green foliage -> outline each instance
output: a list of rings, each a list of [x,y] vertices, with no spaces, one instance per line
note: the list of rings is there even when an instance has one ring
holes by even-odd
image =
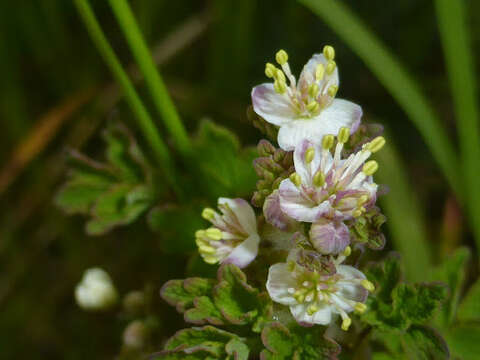
[[[457,316],[459,321],[480,321],[480,280],[477,280],[471,287],[468,291],[465,297],[462,302],[458,308]]]
[[[161,297],[171,305],[176,306],[177,311],[184,313],[185,321],[196,324],[208,324],[219,325],[226,324],[243,325],[252,324],[253,331],[260,332],[263,326],[271,316],[271,304],[267,297],[257,289],[248,284],[245,274],[236,266],[228,264],[218,268],[218,280],[198,278],[190,278],[183,280],[169,280],[162,288]]]
[[[280,360],[284,359],[309,360],[331,359],[336,357],[340,352],[340,346],[332,340],[322,335],[318,328],[302,328],[297,326],[293,329],[289,329],[280,323],[275,322],[265,327],[262,332],[262,341],[265,347],[260,356],[261,360]]]
[[[459,358],[463,360],[474,360],[478,359],[478,355],[480,352],[480,328],[479,324],[470,323],[472,324],[461,324],[453,326],[446,334],[446,339],[454,358]]]
[[[80,214],[89,215],[90,219],[86,225],[86,232],[91,235],[100,235],[110,230],[116,226],[130,224],[149,208],[156,199],[156,195],[152,185],[152,177],[150,167],[133,137],[123,125],[116,124],[107,128],[103,135],[107,146],[105,154],[106,163],[99,163],[76,152],[71,152],[72,169],[67,181],[57,194],[55,201],[57,205],[69,214]]]
[[[204,221],[201,217],[201,208],[190,204],[182,205],[168,204],[153,208],[150,212],[148,218],[148,224],[152,230],[161,234],[163,240],[161,243],[162,249],[167,253],[185,253],[195,249],[194,232],[204,225]]]
[[[255,148],[246,148],[242,150],[237,136],[229,130],[214,123],[208,120],[204,120],[200,125],[199,129],[193,144],[193,158],[192,165],[200,171],[200,179],[195,182],[195,186],[199,185],[203,187],[202,191],[214,198],[222,196],[230,196],[234,195],[239,196],[249,194],[255,183],[255,174],[252,168],[252,162],[257,153]],[[195,193],[197,194],[201,191],[195,188]]]
[[[179,359],[192,360],[214,359],[239,360],[248,360],[249,350],[243,339],[234,334],[219,329],[212,326],[205,326],[201,328],[196,327],[179,331],[166,343],[164,351],[153,356],[152,359],[158,359],[175,360]]]
[[[441,283],[422,283],[410,284],[401,282],[402,275],[399,257],[391,254],[385,261],[370,267],[366,274],[368,279],[375,283],[376,291],[367,299],[368,311],[361,316],[363,321],[373,327],[374,335],[389,351],[393,358],[402,358],[400,354],[406,353],[408,359],[447,359],[449,355],[448,347],[442,337],[435,330],[423,325],[433,317],[447,296],[446,286]]]

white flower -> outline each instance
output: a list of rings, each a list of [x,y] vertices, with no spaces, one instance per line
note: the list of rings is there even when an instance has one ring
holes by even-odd
[[[325,134],[336,134],[342,126],[350,128],[352,133],[356,130],[361,120],[362,110],[360,106],[348,101],[335,98],[339,84],[338,71],[334,60],[335,52],[331,46],[325,46],[322,54],[315,54],[304,67],[297,84],[296,79],[292,74],[288,62],[288,54],[282,49],[276,55],[276,60],[281,66],[282,70],[276,68],[273,64],[267,63],[265,72],[267,76],[274,79],[274,83],[266,83],[255,87],[252,91],[252,100],[254,111],[268,122],[280,127],[278,135],[278,142],[281,148],[288,151],[292,150],[304,139],[319,143]]]
[[[204,209],[202,216],[211,222],[214,226],[205,230],[200,230],[196,232],[196,241],[201,255],[206,262],[211,264],[218,263],[232,263],[241,268],[246,266],[255,259],[257,255],[260,238],[257,232],[257,228],[256,219],[254,211],[247,201],[239,198],[235,199],[219,198],[218,204],[221,214],[209,208]]]
[[[299,324],[304,325],[318,324],[325,325],[329,324],[334,316],[340,315],[342,319],[342,329],[347,331],[352,321],[348,315],[352,310],[362,314],[366,309],[365,302],[369,292],[374,290],[373,284],[367,280],[362,272],[351,266],[341,264],[345,258],[343,254],[334,261],[336,272],[332,274],[327,274],[314,270],[310,270],[296,263],[297,250],[290,253],[287,263],[278,263],[270,267],[266,286],[271,299],[278,303],[289,306],[292,314]],[[348,255],[350,248],[347,247],[345,255]]]
[[[373,205],[376,200],[377,184],[374,183],[371,175],[378,169],[378,165],[374,160],[366,161],[372,153],[377,151],[384,145],[385,141],[383,137],[378,137],[363,146],[361,150],[351,155],[346,159],[341,158],[342,149],[349,136],[349,128],[341,128],[333,156],[330,151],[335,139],[333,135],[325,135],[321,147],[305,139],[295,150],[294,157],[295,172],[287,179],[283,180],[279,188],[281,210],[295,220],[314,223],[322,218],[339,221],[348,220],[362,215],[368,207]]]
[[[100,268],[92,268],[87,270],[86,270],[81,281],[77,286],[75,290],[75,297],[79,306],[85,310],[104,310],[110,308],[117,302],[118,296],[117,292],[108,273]]]

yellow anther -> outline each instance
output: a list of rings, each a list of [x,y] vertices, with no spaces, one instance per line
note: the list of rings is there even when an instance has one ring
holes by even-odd
[[[357,203],[357,205],[360,206],[366,203],[369,199],[368,195],[362,195],[358,198]]]
[[[354,310],[355,308],[355,312],[359,313],[357,314],[362,314],[366,311],[367,307],[364,303],[357,302],[355,305]]]
[[[321,63],[317,65],[315,73],[315,77],[317,81],[321,81],[323,79],[325,72],[325,66]]]
[[[273,64],[269,63],[267,63],[265,69],[265,74],[268,78],[272,78],[274,77],[277,70],[275,66]]]
[[[344,318],[342,322],[341,329],[345,331],[349,331],[348,330],[352,322],[350,318],[349,317],[345,317],[347,318]]]
[[[316,99],[319,93],[320,89],[317,83],[312,83],[309,88],[309,94],[312,98]]]
[[[329,60],[333,60],[335,56],[335,51],[333,47],[328,45],[325,45],[323,49],[323,53],[326,59]]]
[[[333,146],[335,138],[334,135],[328,134],[329,135],[325,135],[322,140],[322,147],[323,149],[328,150]]]
[[[288,60],[288,55],[286,51],[282,49],[277,52],[275,57],[277,62],[281,65],[284,65]]]
[[[274,83],[274,89],[277,93],[281,94],[285,93],[286,89],[286,85],[285,81],[277,81],[277,79]]]
[[[199,251],[204,254],[210,255],[215,254],[216,250],[212,247],[207,245],[200,245],[199,247]]]
[[[366,279],[365,279],[361,281],[361,286],[363,286],[367,291],[372,292],[375,290],[375,287],[373,283]]]
[[[352,251],[350,246],[347,246],[342,253],[342,255],[346,257],[350,256],[350,255]]]
[[[214,264],[218,262],[218,259],[216,257],[207,255],[205,256],[203,256],[204,261],[209,264]]]
[[[311,316],[317,312],[319,310],[317,306],[313,304],[311,305],[307,308],[307,314]]]
[[[307,164],[312,162],[313,158],[314,160],[315,153],[315,149],[312,147],[311,147],[307,149],[305,153],[305,161]]]
[[[362,215],[362,211],[359,209],[358,209],[354,211],[353,212],[352,214],[354,218],[357,218],[361,216]]]
[[[313,178],[313,184],[317,187],[322,187],[325,183],[325,174],[321,171],[320,170],[316,172]]]
[[[329,75],[333,74],[334,71],[336,67],[336,65],[335,61],[332,60],[328,62],[326,68],[326,73]]]
[[[195,233],[195,237],[198,238],[206,236],[206,234],[205,230],[197,230]]]
[[[216,214],[214,210],[210,208],[205,208],[202,212],[202,214],[201,214],[204,219],[210,221],[214,219]]]
[[[341,143],[345,143],[348,141],[350,134],[350,128],[346,127],[341,127],[338,133],[337,138],[338,142]]]
[[[276,80],[280,82],[286,82],[286,78],[284,72],[280,69],[276,69],[276,71],[274,75]]]
[[[295,172],[289,176],[289,178],[296,186],[300,186],[301,184],[301,179],[300,175],[299,175]]]
[[[297,301],[299,303],[303,303],[303,302],[305,298],[305,297],[304,293],[298,290],[297,290],[294,295],[294,297]]]
[[[308,111],[314,113],[318,111],[320,107],[320,105],[319,103],[315,101],[310,101],[312,102],[308,103],[306,107]]]
[[[334,97],[335,97],[338,91],[338,86],[336,85],[332,85],[328,88],[327,92],[329,96],[333,98]]]
[[[210,228],[206,230],[206,234],[210,240],[221,240],[222,238],[222,233],[220,229],[216,228]]]
[[[369,143],[367,144],[366,149],[373,153],[377,152],[378,151],[384,146],[386,141],[384,137],[382,136],[378,136]]]
[[[364,164],[362,171],[368,176],[373,175],[378,169],[378,163],[374,160],[370,160]]]

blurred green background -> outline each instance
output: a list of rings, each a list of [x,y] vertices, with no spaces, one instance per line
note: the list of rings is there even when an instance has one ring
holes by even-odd
[[[0,147],[0,193],[2,210],[0,216],[0,359],[90,359],[112,357],[119,352],[125,320],[113,313],[99,315],[82,312],[74,303],[73,289],[86,268],[98,265],[108,270],[121,293],[142,288],[149,282],[157,289],[166,279],[185,276],[186,254],[164,254],[161,235],[152,233],[142,218],[130,227],[116,229],[105,236],[89,237],[84,232],[85,219],[78,216],[68,217],[55,207],[52,199],[66,174],[65,153],[68,148],[77,148],[95,158],[101,157],[103,145],[98,134],[108,120],[117,119],[133,125],[134,120],[71,2],[59,0],[4,2],[0,4],[0,114],[2,128]],[[324,10],[320,17],[298,2],[286,0],[179,0],[175,1],[131,0],[131,5],[186,127],[193,132],[201,119],[207,117],[237,133],[244,145],[255,145],[262,136],[248,120],[246,114],[252,86],[265,81],[264,66],[281,47],[288,51],[293,71],[298,74],[311,55],[330,43],[336,49],[341,81],[339,96],[361,104],[364,110],[364,120],[383,123],[388,130],[387,140],[391,144],[381,163],[380,180],[391,187],[384,206],[391,223],[386,225],[388,247],[404,252],[408,274],[422,278],[425,269],[439,263],[460,244],[476,248],[473,233],[467,221],[467,205],[461,206],[428,145],[428,134],[422,133],[405,112],[405,108],[387,85],[393,69],[367,66],[345,37],[355,42],[355,38],[338,30],[350,24]],[[434,111],[438,125],[445,130],[454,148],[462,144],[457,137],[458,125],[439,28],[434,1],[406,0],[391,2],[342,0],[391,51],[417,83]],[[129,49],[107,2],[92,1],[95,12],[108,38],[124,65],[138,75]],[[181,317],[159,300],[155,289],[154,304],[160,317],[160,334],[167,336],[181,324]],[[467,25],[473,50],[480,47],[480,1],[464,1],[468,11]],[[151,108],[144,84],[139,80],[138,90]],[[470,193],[463,177],[459,175],[467,204]],[[472,264],[469,277],[474,279],[477,267]],[[452,163],[453,171],[460,175],[459,163]],[[419,104],[406,94],[413,107]]]

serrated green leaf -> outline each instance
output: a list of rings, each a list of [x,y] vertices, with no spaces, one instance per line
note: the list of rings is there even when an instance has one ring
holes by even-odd
[[[200,325],[202,324],[209,323],[215,325],[220,325],[224,324],[222,313],[220,312],[212,301],[210,297],[206,296],[202,296],[194,298],[193,303],[194,307],[184,312],[184,317],[185,321],[191,323]]]
[[[325,337],[319,328],[303,328],[296,326],[291,330],[279,323],[271,323],[262,330],[262,341],[265,347],[262,351],[260,355],[261,360],[284,360],[282,359],[308,360],[335,359],[340,352],[340,346],[332,340]]]
[[[448,347],[444,339],[433,329],[425,326],[413,325],[408,330],[404,339],[405,348],[408,359],[427,360],[439,360],[448,359],[450,355]]]
[[[169,304],[176,307],[177,311],[182,313],[194,306],[193,301],[196,297],[205,296],[209,295],[213,288],[215,281],[211,279],[200,278],[190,278],[183,280],[171,280],[164,284],[160,292],[162,298]]]
[[[464,284],[466,273],[466,267],[467,263],[470,258],[470,249],[462,247],[455,251],[455,253],[432,271],[430,278],[432,280],[445,282],[448,285],[450,292],[449,296],[444,307],[444,314],[443,318],[445,325],[450,325],[454,320],[462,288]]]
[[[194,145],[194,166],[200,169],[202,180],[200,183],[212,197],[227,196],[240,196],[248,194],[255,185],[256,180],[256,176],[252,166],[252,162],[256,155],[256,148],[250,148],[241,150],[239,141],[235,134],[223,127],[219,126],[209,120],[204,120],[201,124]]]
[[[480,280],[477,280],[471,287],[468,291],[466,295],[458,308],[457,317],[459,321],[480,321]]]
[[[248,357],[248,348],[241,338],[236,335],[211,326],[207,326],[200,328],[196,328],[184,329],[177,332],[173,337],[169,339],[165,346],[165,350],[155,356],[154,359],[167,359],[171,360],[176,359],[231,359],[246,360]]]
[[[451,327],[446,335],[446,339],[449,347],[452,354],[452,358],[466,360],[477,360],[480,353],[480,324],[464,324]]]
[[[201,209],[190,205],[186,206],[164,205],[166,206],[157,207],[151,210],[148,217],[148,224],[153,231],[160,232],[162,236],[162,240],[161,245],[163,250],[168,253],[183,253],[196,249],[194,232],[204,226],[204,221],[201,217]]]
[[[223,265],[219,270],[219,283],[214,287],[213,296],[215,304],[221,312],[224,317],[230,322],[234,324],[241,325],[252,322],[259,313],[260,305],[258,296],[259,291],[248,284],[245,274],[237,267],[231,264]]]
[[[376,297],[382,301],[387,303],[392,301],[391,294],[394,289],[402,279],[402,269],[399,256],[394,253],[388,256],[384,261],[374,264],[368,268],[366,274],[367,278],[375,284],[376,292],[375,291]]]
[[[93,205],[101,194],[105,192],[108,188],[109,184],[99,183],[92,182],[92,183],[85,182],[75,179],[68,182],[60,189],[55,198],[56,205],[63,209],[67,214],[88,214]]]

